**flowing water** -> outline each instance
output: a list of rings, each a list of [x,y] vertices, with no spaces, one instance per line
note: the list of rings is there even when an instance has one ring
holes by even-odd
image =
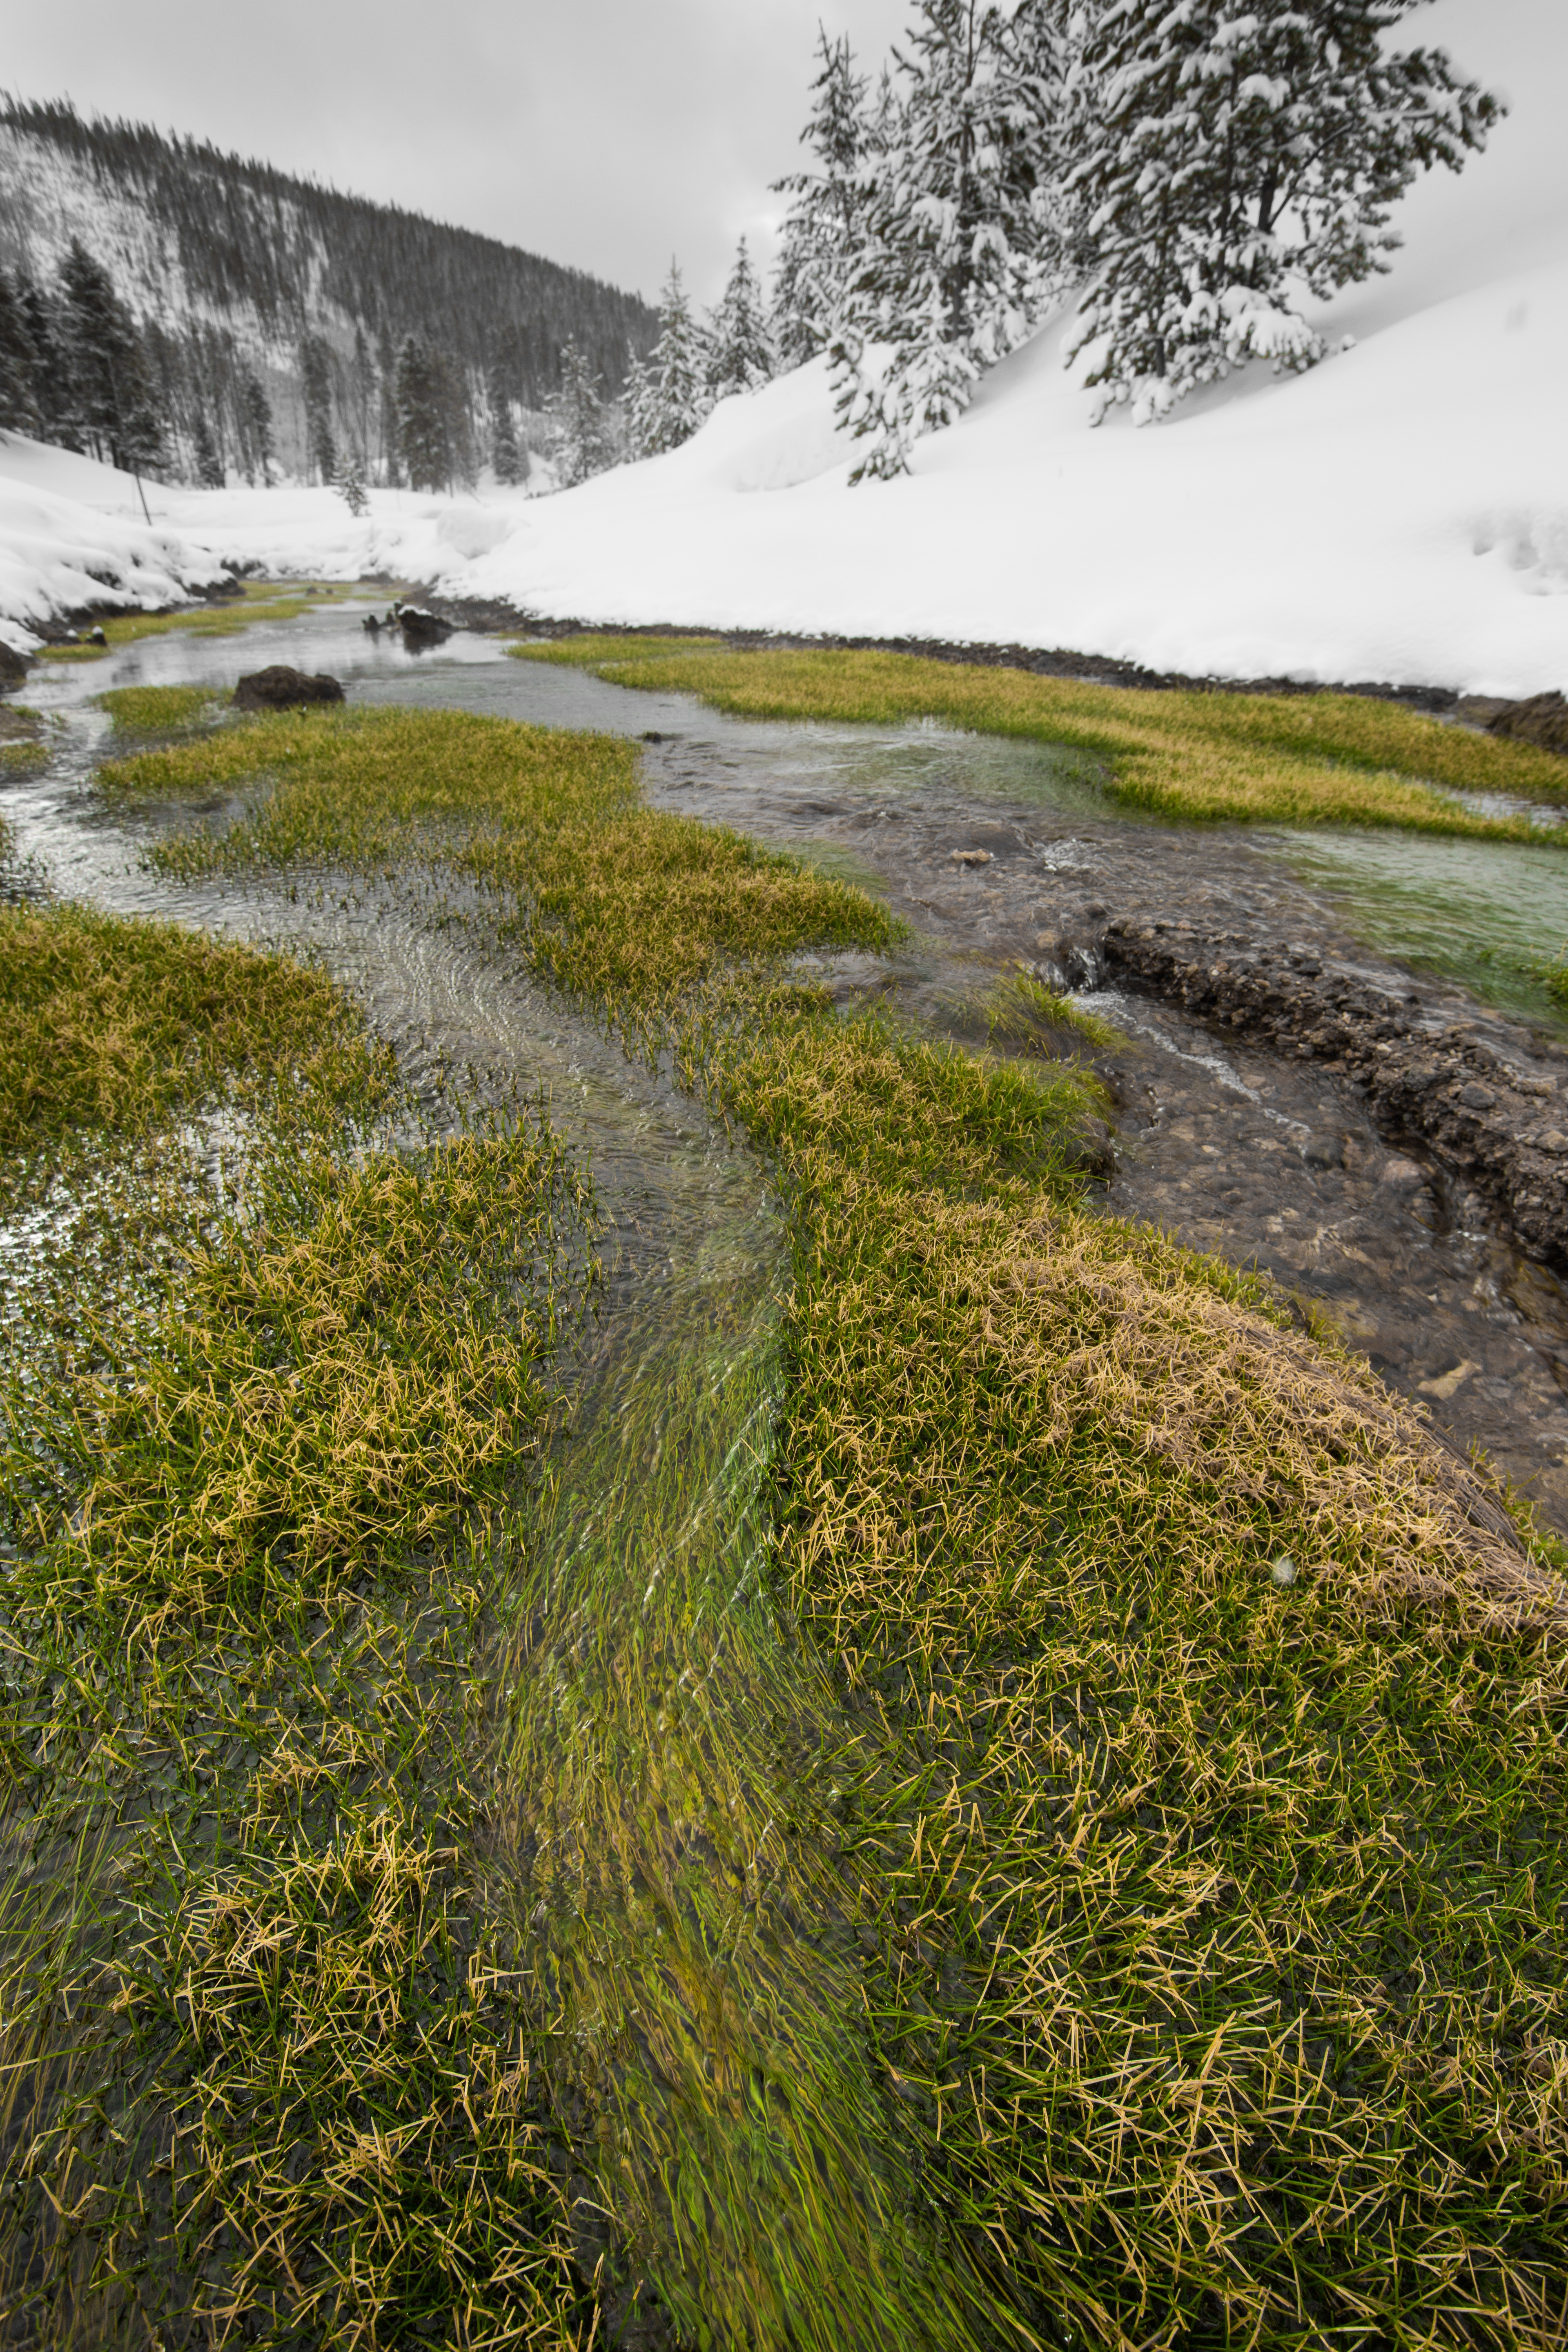
[[[761,1511],[776,1397],[774,1343],[787,1278],[784,1223],[763,1171],[662,1078],[639,1068],[437,898],[315,877],[308,887],[175,887],[141,868],[146,823],[105,811],[89,781],[110,733],[91,698],[115,685],[231,681],[274,660],[338,674],[353,701],[450,707],[642,739],[649,799],[786,845],[883,892],[912,929],[900,954],[817,963],[840,1003],[887,996],[926,1024],[966,1034],[962,1003],[1006,963],[1037,959],[1075,919],[1156,909],[1299,941],[1372,971],[1404,958],[1438,1011],[1568,1032],[1526,973],[1568,930],[1560,850],[1176,827],[1119,808],[1082,756],[946,731],[729,722],[680,698],[613,688],[573,670],[507,659],[497,641],[464,634],[418,657],[342,606],[227,639],[150,638],[95,664],[36,673],[25,698],[58,722],[49,772],[5,789],[4,811],[54,888],[118,911],[157,913],[239,939],[307,948],[358,992],[416,1081],[435,1065],[492,1066],[548,1093],[554,1125],[591,1162],[605,1224],[605,1284],[531,1538],[528,1603],[497,1681],[506,1695],[497,1861],[510,1934],[559,2031],[561,2107],[594,2178],[579,2209],[584,2263],[617,2244],[647,2262],[682,2327],[834,2345],[965,2340],[950,2259],[933,2264],[898,2137],[859,2053],[830,1830],[845,1734],[824,1676],[773,1611]],[[1117,1104],[1120,1146],[1105,1203],[1314,1291],[1394,1385],[1423,1395],[1455,1436],[1483,1441],[1552,1519],[1568,1527],[1568,1296],[1432,1163],[1378,1133],[1355,1089],[1276,1056],[1222,1045],[1167,1006],[1100,992],[1092,1002],[1123,1034],[1101,1063]]]

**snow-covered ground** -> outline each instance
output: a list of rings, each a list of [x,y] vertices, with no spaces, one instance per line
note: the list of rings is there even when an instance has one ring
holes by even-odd
[[[1461,178],[1424,184],[1406,204],[1407,249],[1389,278],[1351,292],[1321,323],[1358,342],[1307,376],[1278,382],[1259,368],[1196,396],[1165,423],[1139,431],[1121,415],[1091,431],[1087,396],[1060,365],[1068,322],[1052,323],[984,382],[968,415],[918,446],[909,478],[852,488],[821,362],[721,407],[686,447],[544,499],[505,491],[453,499],[378,491],[360,522],[328,490],[150,490],[155,529],[147,530],[127,478],[0,435],[0,614],[16,622],[89,601],[83,574],[117,572],[126,593],[166,593],[217,560],[321,577],[384,572],[562,617],[1055,646],[1193,673],[1423,682],[1508,695],[1568,687],[1568,170],[1562,163],[1557,68],[1568,67],[1568,16],[1559,0],[1444,0],[1401,33],[1449,43],[1466,67],[1510,96],[1515,113]]]

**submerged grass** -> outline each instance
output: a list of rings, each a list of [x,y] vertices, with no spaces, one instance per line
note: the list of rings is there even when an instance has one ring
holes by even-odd
[[[48,764],[49,748],[45,737],[44,721],[39,714],[0,702],[0,779],[23,776],[39,772]]]
[[[1387,825],[1472,837],[1551,842],[1559,836],[1521,816],[1472,811],[1448,794],[1502,794],[1558,805],[1568,803],[1568,774],[1561,759],[1533,747],[1470,733],[1371,697],[1329,694],[1293,697],[1187,692],[1136,692],[1004,668],[972,667],[876,652],[733,652],[702,639],[583,637],[511,646],[517,657],[585,667],[613,682],[690,694],[731,715],[898,725],[926,717],[971,730],[1069,745],[1106,761],[1108,792],[1131,804],[1184,820]]]
[[[247,579],[237,594],[206,604],[159,612],[140,611],[102,616],[96,625],[103,630],[105,643],[45,646],[38,657],[49,662],[81,663],[99,659],[121,647],[149,636],[184,630],[199,636],[229,636],[258,623],[277,623],[296,618],[319,604],[335,600],[352,592],[342,583],[277,583]]]
[[[836,1017],[773,960],[797,945],[879,944],[882,909],[733,837],[637,809],[623,747],[440,714],[287,719],[125,765],[118,793],[258,782],[250,812],[227,831],[164,842],[178,872],[315,863],[453,866],[494,887],[498,925],[632,1040],[675,1066],[774,1160],[792,1202],[795,1289],[784,1334],[774,1588],[810,1636],[782,1706],[760,1661],[777,1616],[750,1618],[707,1565],[658,1597],[680,1546],[619,1543],[616,1515],[540,1556],[558,1562],[510,1680],[515,1891],[531,2044],[615,2228],[634,2245],[687,2341],[1555,2347],[1568,2326],[1568,1977],[1561,1921],[1568,1825],[1562,1559],[1360,1363],[1295,1322],[1258,1286],[1157,1234],[1090,1215],[1072,1140],[1093,1088],[1085,1077],[912,1039],[886,1019]],[[694,656],[660,683],[701,680],[733,708],[804,703],[840,717],[931,710],[932,681],[1060,736],[1050,683],[879,657]],[[1287,769],[1368,793],[1405,719],[1377,706],[1114,697],[1127,727],[1167,724],[1156,703],[1196,702],[1141,751],[1174,793],[1221,742],[1226,708],[1267,733],[1263,801]]]
[[[487,1526],[512,1498],[546,1423],[542,1371],[583,1283],[586,1194],[548,1132],[502,1108],[444,1127],[422,1116],[351,1008],[314,972],[161,928],[47,908],[10,930],[0,982],[17,1098],[0,1170],[6,1217],[0,1266],[0,1817],[8,1876],[0,1895],[0,2137],[6,2184],[0,2298],[8,2340],[37,2345],[271,2342],[567,2345],[585,2321],[512,1987],[485,1965],[476,1932],[481,1655],[511,1580],[507,1544]],[[130,1026],[121,1055],[79,1045],[99,1021]]]
[[[147,736],[179,733],[207,725],[230,700],[230,690],[200,685],[129,687],[107,691],[95,698],[110,716],[117,734]]]

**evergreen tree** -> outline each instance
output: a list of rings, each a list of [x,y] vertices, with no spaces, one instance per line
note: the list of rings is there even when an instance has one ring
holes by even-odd
[[[347,505],[351,516],[357,519],[369,510],[369,500],[363,457],[360,450],[351,446],[341,463],[335,486]]]
[[[212,488],[223,488],[226,481],[225,468],[216,448],[209,421],[205,411],[197,409],[193,428],[193,450],[196,478],[201,486]]]
[[[491,421],[490,448],[492,468],[498,484],[513,488],[526,478],[526,459],[517,442],[511,403],[500,365],[494,365],[489,373],[488,387]]]
[[[141,340],[130,315],[116,295],[107,273],[74,238],[61,268],[62,307],[69,355],[75,423],[92,455],[138,474],[162,462],[163,432],[152,404]]]
[[[761,286],[749,257],[745,236],[739,241],[735,263],[721,301],[712,315],[709,329],[709,392],[713,400],[756,390],[771,380],[773,371],[773,352],[765,320]]]
[[[15,279],[16,300],[34,354],[32,378],[33,404],[38,417],[38,432],[43,440],[80,451],[82,444],[75,421],[76,404],[71,375],[68,342],[59,308],[25,270],[17,269]]]
[[[438,355],[416,337],[407,338],[399,355],[396,374],[397,445],[411,486],[416,489],[433,490],[452,487],[453,454],[447,373]]]
[[[703,332],[693,317],[675,260],[662,297],[659,336],[647,362],[638,371],[632,400],[629,425],[630,443],[638,457],[657,455],[681,446],[698,429],[711,405],[707,394],[708,365]]]
[[[1387,268],[1389,208],[1420,172],[1440,163],[1457,172],[1502,110],[1495,99],[1458,79],[1442,50],[1387,51],[1381,37],[1423,0],[1107,0],[1088,20],[1069,121],[1071,163],[1065,187],[1092,258],[1072,358],[1087,352],[1100,407],[1131,400],[1139,423],[1159,416],[1187,392],[1255,356],[1289,371],[1313,364],[1325,349],[1299,306]]]
[[[966,404],[977,376],[1020,341],[1035,323],[1041,298],[1036,192],[1042,161],[1037,60],[1014,39],[1011,21],[992,0],[921,0],[908,53],[895,52],[898,77],[892,111],[860,173],[865,203],[864,246],[841,298],[832,344],[840,416],[872,446],[851,478],[889,477],[905,469],[911,441],[952,421]]]
[[[552,462],[560,488],[574,487],[605,468],[609,461],[605,416],[596,377],[574,342],[568,341],[561,352],[560,384],[545,404],[552,426]]]
[[[373,417],[378,404],[378,388],[375,366],[363,326],[356,321],[354,335],[354,352],[351,372],[354,422],[354,441],[363,466],[363,453],[371,446]]]
[[[772,335],[782,366],[797,366],[828,346],[837,319],[841,290],[864,240],[863,197],[858,178],[868,135],[862,112],[867,82],[856,72],[847,38],[830,42],[824,28],[818,27],[819,70],[812,84],[813,106],[802,140],[816,158],[816,170],[791,174],[774,184],[774,191],[793,196],[785,219],[772,311]]]
[[[7,274],[0,268],[0,427],[34,436],[38,433],[41,422],[35,394],[34,381],[37,357],[21,300]]]
[[[265,389],[255,371],[246,371],[239,386],[239,408],[247,456],[247,479],[259,476],[262,486],[270,486],[270,469],[274,456],[272,413]]]
[[[338,464],[337,446],[332,425],[331,352],[322,338],[312,335],[304,338],[300,347],[301,381],[306,418],[308,463],[324,486],[335,480]]]

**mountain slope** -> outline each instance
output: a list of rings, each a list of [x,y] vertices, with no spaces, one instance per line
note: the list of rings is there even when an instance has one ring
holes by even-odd
[[[271,401],[279,458],[289,472],[304,471],[306,437],[300,353],[308,337],[325,345],[339,436],[376,461],[385,442],[384,393],[399,345],[411,333],[426,340],[455,364],[475,431],[483,428],[491,371],[515,404],[537,412],[555,383],[562,343],[574,339],[610,394],[620,389],[629,360],[652,346],[658,317],[640,299],[500,242],[323,186],[136,123],[80,119],[68,104],[0,101],[0,265],[48,280],[74,236],[106,267],[144,332],[166,414],[188,447],[197,413],[205,414],[228,463],[245,467],[249,451],[239,391],[247,370],[258,374]]]

